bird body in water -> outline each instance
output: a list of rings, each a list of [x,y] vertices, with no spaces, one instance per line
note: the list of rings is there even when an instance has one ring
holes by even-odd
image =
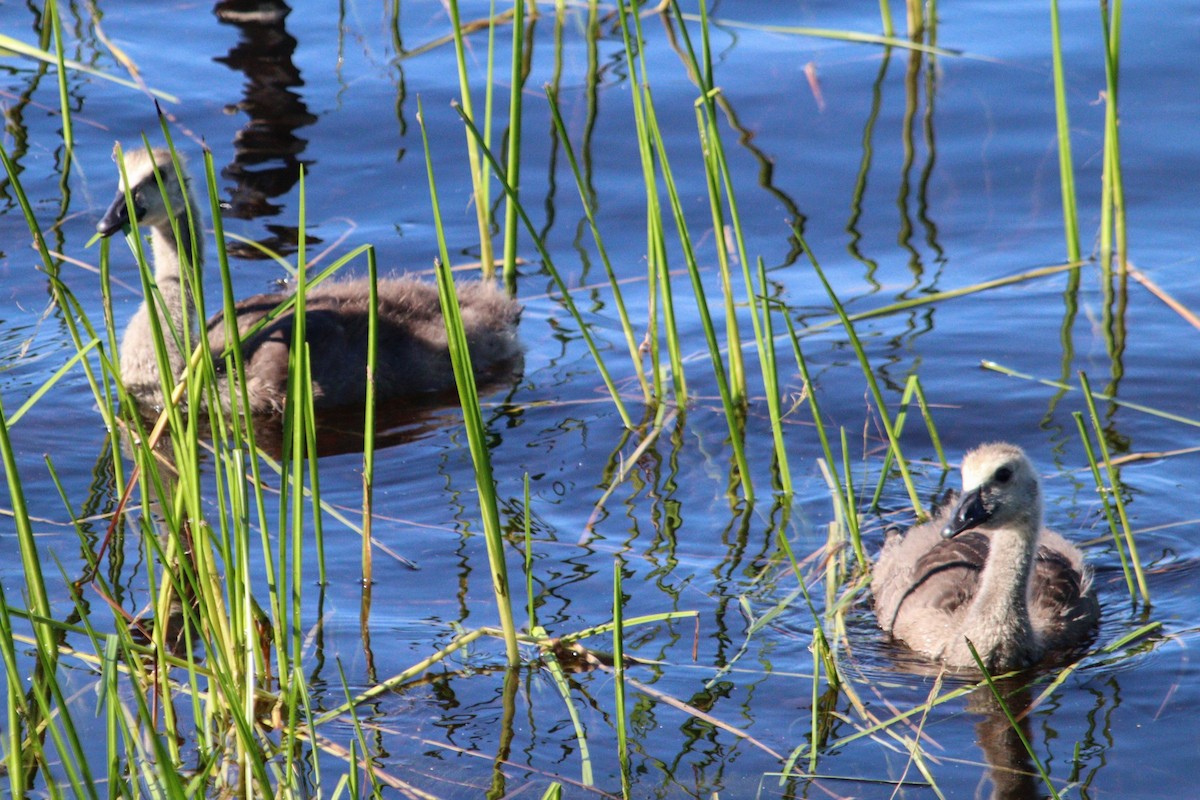
[[[188,356],[181,349],[185,318],[192,327],[188,341],[197,342],[195,305],[181,273],[183,264],[203,260],[203,245],[193,237],[187,209],[197,221],[199,208],[184,164],[177,175],[169,150],[136,150],[124,153],[124,175],[115,199],[96,228],[105,238],[132,226],[125,194],[127,185],[138,224],[149,229],[156,287],[163,303],[154,305],[173,379],[182,373]],[[373,378],[378,401],[448,392],[455,383],[436,284],[403,275],[377,280],[377,364]],[[361,404],[365,398],[370,290],[368,279],[327,280],[305,292],[305,325],[314,405],[321,410]],[[516,330],[522,307],[493,283],[463,281],[455,287],[476,380],[487,382],[518,374],[524,362]],[[288,368],[295,316],[290,308],[241,341],[250,410],[256,414],[281,413],[286,403]],[[120,349],[121,378],[129,392],[140,404],[161,407],[164,401],[150,305],[144,299],[125,330]],[[289,299],[288,293],[259,294],[236,303],[234,312],[240,336]],[[214,356],[221,404],[230,408],[230,384],[220,357],[227,344],[226,320],[220,312],[209,320],[204,329]],[[236,391],[231,405],[238,406]]]
[[[983,445],[967,454],[962,465],[963,494],[931,521],[888,537],[875,565],[872,586],[879,626],[916,651],[956,668],[978,668],[966,643],[970,640],[988,671],[1005,671],[1032,666],[1050,655],[1078,649],[1091,639],[1101,615],[1090,572],[1079,549],[1055,532],[1044,527],[1040,482],[1034,467],[1021,449],[1003,442]]]

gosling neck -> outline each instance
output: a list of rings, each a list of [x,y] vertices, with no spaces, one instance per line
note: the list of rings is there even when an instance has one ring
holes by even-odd
[[[989,554],[980,577],[979,588],[964,621],[962,634],[973,644],[988,670],[1005,670],[1027,666],[1042,656],[1042,648],[1033,630],[1029,610],[1030,580],[1037,543],[1036,526],[1030,530],[1022,526],[989,530]]]
[[[171,223],[160,223],[152,228],[150,237],[154,268],[154,279],[166,310],[172,331],[163,330],[174,377],[178,377],[185,365],[187,354],[182,354],[176,344],[176,336],[181,344],[187,343],[194,347],[199,325],[191,292],[185,286],[191,287],[191,263],[194,258],[200,267],[203,263],[203,247],[193,236],[186,211],[177,215],[178,240]],[[186,340],[184,336],[184,325],[185,315],[188,323]],[[185,280],[181,272],[186,268],[190,276]]]

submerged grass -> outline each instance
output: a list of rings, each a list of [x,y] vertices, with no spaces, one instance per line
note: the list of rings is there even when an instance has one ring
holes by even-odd
[[[584,340],[626,430],[641,436],[597,503],[597,514],[661,434],[697,396],[686,374],[671,257],[681,258],[704,335],[731,453],[729,472],[749,524],[757,496],[747,430],[753,369],[760,371],[772,442],[776,537],[762,561],[796,579],[797,588],[764,612],[742,596],[747,641],[704,687],[711,693],[747,652],[750,641],[801,602],[812,619],[799,626],[812,641],[806,740],[785,757],[693,702],[675,699],[628,676],[631,628],[697,617],[687,610],[626,619],[622,553],[613,556],[612,623],[553,637],[538,623],[529,475],[524,476],[523,524],[526,633],[517,633],[506,561],[508,547],[481,408],[454,288],[423,108],[417,105],[439,252],[436,275],[474,475],[499,625],[460,631],[432,654],[381,680],[368,666],[368,687],[354,687],[338,663],[345,701],[334,708],[315,708],[306,641],[322,621],[309,618],[312,571],[304,536],[313,530],[319,589],[325,586],[324,519],[356,528],[322,500],[305,326],[306,295],[313,288],[365,253],[374,299],[377,272],[373,247],[360,247],[312,276],[307,263],[305,188],[300,176],[295,296],[263,320],[294,311],[288,400],[278,463],[261,453],[249,409],[241,341],[257,332],[233,330],[234,302],[216,169],[205,151],[204,173],[230,348],[212,353],[206,338],[153,321],[166,407],[156,421],[143,420],[132,407],[117,366],[107,241],[99,249],[105,319],[95,328],[64,284],[7,153],[0,152],[76,351],[19,409],[7,417],[0,397],[0,447],[26,583],[22,609],[0,589],[0,646],[7,717],[1,744],[10,794],[48,793],[119,797],[192,795],[357,796],[395,790],[407,796],[434,796],[388,772],[365,709],[494,637],[502,641],[506,670],[492,796],[504,795],[503,766],[513,735],[521,647],[537,652],[564,706],[580,761],[580,785],[596,787],[597,734],[556,653],[590,636],[611,635],[615,748],[623,797],[636,796],[631,755],[644,711],[632,697],[661,699],[699,724],[751,741],[792,775],[803,758],[814,776],[822,754],[882,733],[903,750],[938,794],[923,729],[934,708],[979,686],[941,691],[940,675],[925,704],[878,719],[858,695],[865,682],[845,674],[846,611],[866,589],[870,567],[863,531],[896,468],[917,518],[925,515],[900,439],[913,401],[942,469],[948,465],[920,378],[909,374],[895,414],[854,324],[862,320],[1075,268],[1081,258],[1056,4],[1052,6],[1064,221],[1070,264],[918,297],[851,316],[797,228],[795,235],[837,318],[797,330],[794,314],[772,291],[764,259],[749,252],[723,132],[706,8],[695,18],[668,2],[684,46],[678,51],[698,92],[693,112],[720,298],[710,302],[712,269],[701,262],[695,231],[666,142],[645,58],[648,47],[637,5],[618,0],[615,19],[631,93],[645,209],[648,299],[643,318],[627,305],[608,254],[593,192],[570,140],[554,85],[545,90],[554,129],[567,157],[590,232],[608,279],[637,396],[624,396],[603,355],[603,342],[584,317],[523,205],[520,193],[525,37],[532,29],[523,0],[481,24],[464,24],[454,0],[448,4],[483,269],[487,277],[495,267],[492,180],[504,193],[502,261],[505,283],[516,288],[522,228]],[[60,487],[89,563],[81,579],[56,562],[79,624],[59,621],[51,599],[9,431],[76,366],[83,369],[102,418],[112,432],[109,455],[118,503],[104,544],[93,550]],[[859,498],[851,440],[844,425],[828,431],[800,340],[840,323],[858,360],[886,446],[870,504]],[[786,536],[795,490],[789,458],[790,416],[782,401],[787,378],[774,349],[780,340],[791,345],[834,510],[821,552],[800,560]],[[1149,593],[1093,397],[1083,375],[1079,377],[1101,454],[1096,459],[1080,413],[1076,418],[1129,584],[1148,607]],[[1118,264],[1126,262],[1116,105],[1120,3],[1105,20],[1109,115],[1105,154],[1106,228],[1116,231]],[[362,467],[362,637],[366,654],[373,577],[376,402],[368,391]],[[146,563],[147,611],[131,619],[101,571],[101,551],[136,536]],[[99,761],[85,740],[95,724],[83,719],[65,690],[64,660],[91,670],[105,742]],[[513,26],[504,163],[495,155],[496,32],[501,24]],[[896,38],[888,5],[880,5],[884,36],[816,29],[753,27],[951,55],[931,43]],[[205,321],[198,210],[191,208],[177,239],[194,243],[183,277]],[[487,28],[485,112],[476,115],[465,36]],[[163,305],[137,230],[129,238],[146,298]],[[243,389],[230,403],[244,413],[223,414],[214,363]],[[56,5],[49,4],[54,53],[63,92],[67,68]],[[167,341],[192,356],[182,375],[169,374]],[[368,376],[375,375],[378,317],[370,314]],[[910,33],[925,27],[920,7],[909,3]],[[63,93],[64,143],[71,148],[70,108]],[[1051,793],[1056,791],[1033,746],[1022,736]],[[628,407],[640,401],[645,412],[639,425]],[[555,780],[542,796],[559,797],[563,787]],[[1015,731],[1022,729],[996,693]],[[697,52],[688,24],[699,25]]]

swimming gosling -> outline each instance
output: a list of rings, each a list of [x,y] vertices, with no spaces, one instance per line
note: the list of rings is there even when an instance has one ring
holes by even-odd
[[[1089,569],[1078,548],[1044,526],[1040,482],[1033,466],[1021,448],[1005,443],[984,444],[966,455],[962,465],[963,494],[932,521],[912,528],[903,536],[889,535],[875,565],[872,587],[879,626],[916,651],[955,668],[978,668],[966,644],[970,639],[989,673],[1030,667],[1053,653],[1073,650],[1089,642],[1101,616]]]
[[[195,305],[181,278],[181,256],[203,262],[203,241],[193,241],[186,210],[190,207],[199,227],[199,207],[185,167],[181,185],[167,149],[139,150],[124,153],[125,172],[138,223],[150,230],[155,281],[168,318],[158,313],[173,379],[181,375],[187,359],[175,342],[183,340],[184,308],[193,327],[190,342],[196,343]],[[379,401],[446,391],[455,385],[436,285],[407,276],[378,280],[376,397]],[[306,292],[306,338],[309,348],[314,405],[320,409],[351,407],[365,399],[369,294],[368,279],[328,280]],[[475,375],[482,382],[519,373],[523,354],[516,333],[522,306],[491,283],[463,282],[456,289]],[[294,316],[290,310],[241,343],[251,413],[281,413],[286,402],[288,366]],[[150,308],[144,300],[127,326],[119,349],[122,381],[137,402],[160,408],[164,403],[151,323]],[[254,296],[235,304],[237,327],[241,335],[289,296],[272,292]],[[215,358],[221,406],[230,407],[230,386],[220,356],[226,346],[225,319],[219,312],[206,324],[206,335]],[[122,179],[116,197],[96,227],[104,238],[131,227]],[[157,166],[165,188],[160,191],[154,170]]]

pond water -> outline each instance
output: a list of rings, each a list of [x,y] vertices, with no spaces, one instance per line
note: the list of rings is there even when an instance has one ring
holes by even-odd
[[[772,443],[766,402],[755,372],[746,438],[756,502],[740,500],[724,416],[686,274],[674,278],[692,399],[644,453],[626,433],[576,325],[526,236],[519,284],[525,375],[483,398],[505,526],[521,530],[523,477],[529,475],[539,624],[558,635],[610,621],[614,556],[622,556],[625,617],[691,610],[693,619],[630,629],[628,652],[653,663],[631,669],[629,755],[634,797],[890,796],[903,776],[902,796],[931,796],[904,745],[919,723],[853,736],[927,700],[935,680],[877,632],[865,592],[847,615],[837,658],[862,706],[840,693],[813,695],[812,618],[777,544],[781,533],[804,565],[819,611],[827,599],[820,564],[834,507],[817,461],[822,455],[789,346],[780,342],[794,498],[773,492]],[[773,289],[798,327],[828,431],[847,430],[868,550],[879,547],[883,525],[914,516],[902,482],[889,476],[879,513],[867,511],[886,445],[849,339],[791,230],[798,226],[850,314],[1065,263],[1047,3],[938,4],[937,45],[962,53],[940,55],[792,34],[790,26],[880,32],[877,2],[740,3],[709,6],[724,137],[751,257],[764,259]],[[1134,278],[1111,277],[1094,263],[862,320],[856,328],[893,412],[910,375],[918,375],[951,462],[982,440],[1018,442],[1042,469],[1049,523],[1085,546],[1105,609],[1097,648],[1156,620],[1162,629],[1110,654],[1091,654],[1027,716],[1026,734],[1059,789],[1074,797],[1185,797],[1200,744],[1200,684],[1189,651],[1200,639],[1197,423],[1163,418],[1140,407],[1200,418],[1191,372],[1200,355],[1200,331]],[[179,98],[165,103],[177,146],[199,163],[200,140],[214,153],[229,235],[294,253],[302,166],[311,249],[375,244],[385,271],[427,270],[438,253],[416,107],[422,102],[452,257],[463,264],[479,259],[453,48],[442,2],[300,4],[289,14],[243,17],[236,3],[62,4],[67,54],[108,74],[127,76],[119,51],[149,86]],[[402,671],[466,628],[496,624],[469,451],[455,408],[401,421],[378,458],[374,537],[419,568],[380,556],[364,636],[359,536],[325,521],[328,586],[305,589],[305,625],[321,627],[303,666],[321,709],[344,701],[339,665],[352,692]],[[646,325],[645,201],[622,38],[608,5],[590,27],[587,5],[542,3],[528,31],[521,196],[638,419],[642,414],[612,299],[542,86],[556,87],[569,137],[588,172],[602,234],[636,327]],[[550,677],[535,665],[519,673],[515,716],[506,713],[502,646],[487,641],[435,668],[426,680],[360,708],[376,766],[437,797],[538,796],[553,779],[579,798],[621,790],[611,674],[603,669],[570,676],[586,752]],[[1200,223],[1200,148],[1196,143],[1199,13],[1182,0],[1124,14],[1120,58],[1121,150],[1131,263],[1186,308],[1200,308],[1193,242]],[[4,147],[63,267],[63,278],[91,319],[101,319],[102,298],[88,241],[115,188],[112,142],[162,141],[150,96],[81,71],[69,73],[76,164],[65,174],[56,75],[29,58],[3,60]],[[11,429],[20,475],[41,546],[73,580],[87,567],[70,515],[101,517],[115,508],[106,431],[82,372],[75,367]],[[0,186],[0,398],[9,416],[74,354],[10,183]],[[1023,751],[984,694],[939,704],[923,718],[925,765],[945,797],[1045,795]],[[676,22],[652,13],[643,19],[646,63],[664,139],[714,311],[720,290],[693,100]],[[1063,8],[1064,52],[1084,255],[1098,251],[1106,85],[1098,4]],[[1127,461],[1119,471],[1154,605],[1132,605],[1073,418],[1083,396],[980,367],[982,361],[1078,387],[1077,370],[1117,401],[1099,403],[1108,445]],[[361,506],[361,456],[351,449],[319,459],[322,498],[348,513]],[[911,418],[901,439],[923,499],[959,479],[938,466],[925,428]],[[231,267],[239,297],[271,289],[286,273],[243,247]],[[826,723],[812,779],[773,777],[809,738],[814,698]],[[15,605],[24,580],[10,514],[0,515],[0,582]],[[149,599],[138,543],[131,540],[121,582],[126,609],[135,614]],[[32,45],[42,33],[40,10],[2,3],[0,31]],[[119,273],[113,312],[123,326],[139,302],[134,272]],[[467,39],[480,108],[487,34]],[[354,730],[347,719],[324,726],[324,736],[348,746]],[[495,41],[506,81],[510,27],[502,24]],[[486,18],[488,3],[462,2],[464,20]],[[52,599],[68,610],[65,581],[53,570]],[[522,573],[517,536],[507,555],[514,582]],[[67,512],[43,457],[49,454],[71,507]],[[1026,694],[1040,696],[1050,679],[1036,674]],[[84,670],[71,682],[82,694],[95,678]],[[131,263],[124,246],[112,247],[114,265]],[[637,465],[605,494],[629,458]],[[595,780],[583,786],[584,751]]]

